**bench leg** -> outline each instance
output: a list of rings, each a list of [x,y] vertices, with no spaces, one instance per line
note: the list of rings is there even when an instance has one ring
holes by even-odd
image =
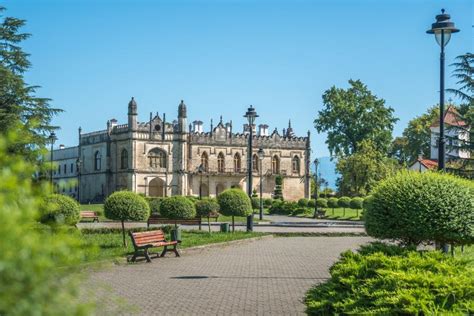
[[[144,255],[146,258],[147,262],[151,262],[151,259],[148,252],[148,248],[145,248],[144,251]]]
[[[163,257],[164,257],[168,250],[167,251],[167,246],[164,246],[164,248],[160,256]]]
[[[135,251],[130,261],[133,262],[135,262],[138,255],[138,251]]]
[[[177,249],[177,244],[175,244],[172,250],[175,254],[177,256],[175,257],[180,257],[180,255]]]

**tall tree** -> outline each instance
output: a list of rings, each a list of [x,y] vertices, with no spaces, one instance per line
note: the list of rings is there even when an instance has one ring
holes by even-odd
[[[370,139],[361,141],[358,145],[359,151],[349,156],[339,158],[336,167],[340,177],[337,182],[338,190],[342,195],[361,196],[368,194],[376,183],[386,177],[394,173],[399,167],[397,162],[393,159],[388,158],[376,148],[374,144]]]
[[[386,153],[390,145],[394,124],[398,119],[393,116],[394,110],[390,107],[385,106],[385,100],[377,98],[360,80],[349,80],[350,87],[346,90],[341,88],[332,87],[323,94],[323,100],[324,106],[323,110],[319,111],[318,116],[314,123],[318,132],[327,132],[327,138],[326,142],[331,154],[340,157],[348,156],[357,152],[359,143],[364,140],[371,140],[376,150]]]
[[[51,124],[51,118],[62,110],[50,107],[50,99],[35,96],[36,90],[40,87],[28,85],[24,80],[23,74],[30,68],[29,55],[22,50],[20,44],[31,35],[19,31],[25,24],[24,20],[11,17],[6,17],[2,14],[6,9],[0,6],[0,17],[1,21],[0,26],[0,134],[7,134],[11,131],[15,131],[22,134],[21,141],[9,147],[9,151],[21,154],[22,156],[31,161],[36,161],[38,157],[35,150],[43,147],[46,143],[49,132],[55,129]]]

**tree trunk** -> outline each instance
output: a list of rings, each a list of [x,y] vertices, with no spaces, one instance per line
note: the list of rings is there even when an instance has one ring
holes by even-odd
[[[207,217],[208,221],[208,225],[209,233],[211,233],[210,216],[209,218],[209,216]]]
[[[235,229],[234,216],[232,216],[232,231],[234,234]]]
[[[124,220],[122,220],[121,223],[122,228],[123,242],[123,246],[126,247],[127,247],[125,233]]]

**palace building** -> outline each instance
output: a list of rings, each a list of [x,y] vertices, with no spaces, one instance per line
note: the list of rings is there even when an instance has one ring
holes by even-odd
[[[210,131],[204,131],[202,121],[196,120],[188,125],[186,106],[183,101],[179,104],[177,120],[167,121],[164,113],[162,117],[151,113],[148,122],[137,122],[138,106],[133,97],[128,105],[128,124],[120,124],[114,119],[109,120],[105,130],[85,133],[79,127],[78,146],[66,148],[61,146],[53,151],[53,161],[56,165],[53,178],[57,192],[73,196],[81,202],[99,202],[116,190],[129,190],[149,196],[194,195],[215,196],[230,187],[240,187],[245,190],[247,183],[248,140],[251,127],[253,134],[253,148],[250,156],[253,162],[253,188],[260,192],[261,183],[264,198],[272,197],[275,187],[275,177],[281,175],[283,179],[283,197],[287,200],[296,200],[310,197],[309,181],[310,137],[309,131],[306,137],[296,137],[290,123],[281,135],[276,129],[269,134],[269,125],[259,124],[257,133],[256,126],[244,125],[241,132],[234,131],[232,121],[226,122],[221,119],[215,127],[211,121]],[[261,161],[256,153],[262,147],[264,154]]]

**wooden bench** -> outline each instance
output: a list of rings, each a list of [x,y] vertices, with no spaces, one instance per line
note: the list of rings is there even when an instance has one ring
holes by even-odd
[[[167,251],[171,251],[175,253],[176,257],[179,257],[180,255],[177,249],[178,241],[166,241],[165,235],[162,230],[152,230],[154,231],[138,232],[129,232],[135,251],[131,259],[132,263],[136,261],[137,256],[141,255],[146,258],[147,262],[151,262],[150,254],[148,250],[149,248],[153,248],[164,247],[163,251],[156,257],[164,257]],[[168,249],[168,246],[173,246],[173,249]]]
[[[172,224],[193,225],[199,225],[199,229],[201,229],[202,221],[203,217],[198,217],[191,219],[186,219],[176,220],[162,217],[159,215],[155,214],[151,214],[147,221],[147,225],[148,229],[152,224]],[[216,214],[209,217],[210,218],[215,218],[215,222],[217,222],[219,215],[220,214]]]
[[[96,212],[94,211],[81,211],[80,214],[81,220],[84,219],[92,219],[92,222],[96,221],[99,222],[99,218]]]

